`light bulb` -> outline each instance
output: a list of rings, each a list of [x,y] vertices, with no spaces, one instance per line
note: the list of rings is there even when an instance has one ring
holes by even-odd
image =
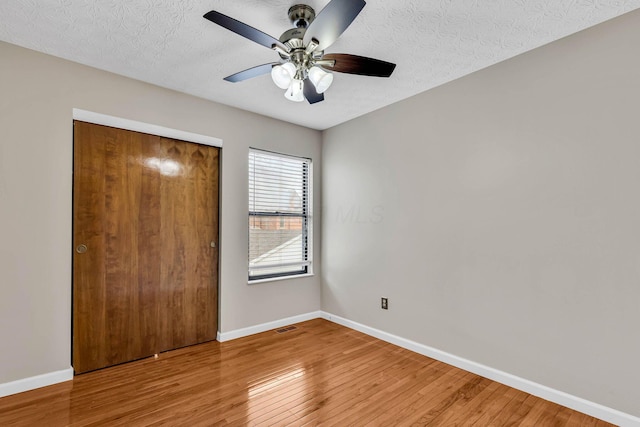
[[[308,72],[308,76],[311,81],[315,87],[318,94],[324,93],[328,89],[332,83],[333,79],[333,74],[326,72],[319,67],[315,66],[310,68]]]
[[[277,65],[272,68],[271,73],[272,79],[277,86],[282,89],[287,89],[290,85],[293,78],[296,72],[296,68],[294,64],[290,62],[288,62],[281,65]]]
[[[285,93],[285,97],[290,100],[296,102],[300,102],[304,101],[303,88],[303,81],[298,79],[293,79],[289,87]]]

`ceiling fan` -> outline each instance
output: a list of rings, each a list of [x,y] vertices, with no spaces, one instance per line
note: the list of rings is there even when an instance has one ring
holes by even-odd
[[[325,54],[324,50],[333,44],[357,16],[366,4],[364,0],[332,0],[316,15],[314,9],[307,5],[299,4],[292,6],[288,12],[288,16],[295,28],[286,31],[277,39],[237,20],[216,11],[205,13],[204,18],[259,44],[278,52],[281,61],[260,65],[228,76],[223,79],[230,82],[238,82],[262,75],[270,73],[275,84],[282,89],[286,89],[285,96],[289,100],[299,102],[307,100],[311,105],[324,100],[324,93],[333,82],[333,74],[329,71],[369,76],[389,77],[395,69],[395,64],[381,60],[348,54],[332,53]]]

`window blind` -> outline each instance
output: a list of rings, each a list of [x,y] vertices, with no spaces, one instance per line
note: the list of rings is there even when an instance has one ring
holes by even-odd
[[[311,261],[309,247],[309,216],[310,160],[252,149],[249,155],[249,280],[308,273]]]

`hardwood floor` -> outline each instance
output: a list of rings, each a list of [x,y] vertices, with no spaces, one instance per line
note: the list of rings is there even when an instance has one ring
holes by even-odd
[[[0,399],[0,425],[39,426],[117,426],[160,425],[183,426],[243,425],[407,426],[605,426],[609,424],[544,400],[321,319],[296,324],[296,329],[280,333],[271,331],[224,343],[211,342],[160,354],[158,359],[150,358],[76,376],[74,380]]]

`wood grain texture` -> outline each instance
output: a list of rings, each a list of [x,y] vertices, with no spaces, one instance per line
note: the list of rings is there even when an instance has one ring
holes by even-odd
[[[73,364],[76,374],[149,356],[164,351],[215,339],[217,331],[217,296],[218,252],[209,244],[218,240],[218,149],[146,134],[76,121],[74,125],[74,247],[84,243],[89,250],[81,254],[74,251],[73,334]]]
[[[338,72],[378,77],[390,77],[397,65],[382,60],[349,54],[329,53],[331,54],[325,54],[322,59],[331,60],[335,60],[335,63],[332,67],[326,66],[327,69]]]
[[[301,426],[305,425],[348,426],[610,426],[604,422],[514,389],[321,319],[297,324],[297,329],[280,334],[271,331],[224,343],[210,342],[164,353],[157,359],[150,358],[77,376],[72,381],[0,399],[0,425],[86,426],[91,425],[127,426],[157,425],[186,426],[250,425]]]

